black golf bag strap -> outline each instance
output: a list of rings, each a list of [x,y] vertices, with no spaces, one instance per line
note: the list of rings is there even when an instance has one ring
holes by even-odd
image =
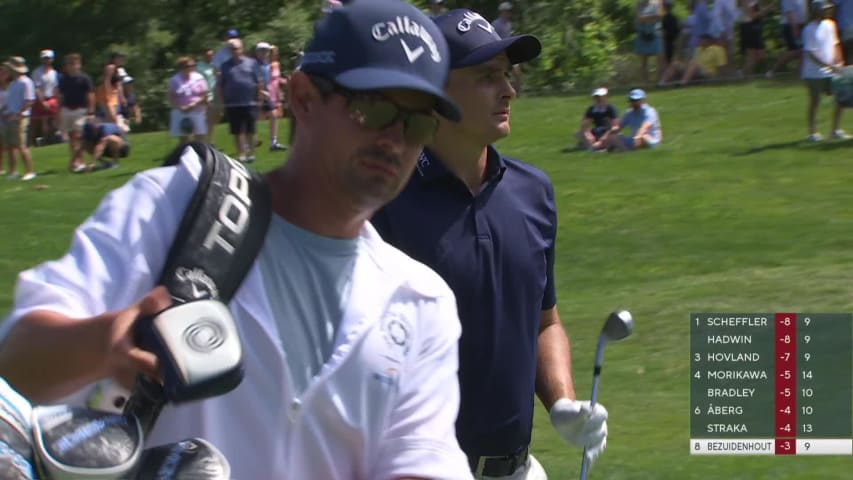
[[[188,146],[194,149],[203,164],[197,188],[188,206],[171,247],[158,283],[166,287],[177,304],[202,299],[216,299],[227,304],[236,292],[252,265],[264,242],[272,213],[271,194],[261,175],[209,145],[202,143],[191,143],[175,149],[163,165],[176,165]]]

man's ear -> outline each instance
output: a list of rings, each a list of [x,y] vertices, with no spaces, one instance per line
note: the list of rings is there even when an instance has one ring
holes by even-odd
[[[298,122],[304,123],[310,116],[315,106],[322,101],[322,96],[319,90],[305,73],[300,71],[294,71],[287,84],[288,96],[289,105],[292,113]]]

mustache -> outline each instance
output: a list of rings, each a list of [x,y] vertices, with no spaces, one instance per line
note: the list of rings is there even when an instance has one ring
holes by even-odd
[[[374,146],[366,147],[359,149],[354,153],[357,158],[364,158],[376,161],[377,160],[399,168],[402,164],[401,158],[397,155],[381,148]]]

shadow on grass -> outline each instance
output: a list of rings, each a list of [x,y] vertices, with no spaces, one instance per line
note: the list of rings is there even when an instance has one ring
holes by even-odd
[[[739,152],[733,153],[733,156],[747,156],[756,154],[767,151],[778,150],[786,150],[795,149],[807,151],[833,151],[842,148],[853,148],[853,139],[840,141],[836,140],[827,140],[820,142],[811,142],[804,139],[792,141],[755,146],[747,150]]]

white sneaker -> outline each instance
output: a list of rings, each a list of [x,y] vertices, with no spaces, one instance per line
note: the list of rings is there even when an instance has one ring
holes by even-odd
[[[851,136],[847,134],[842,130],[839,129],[832,132],[830,136],[833,139],[837,139],[844,140],[852,138]]]
[[[26,174],[20,179],[23,181],[27,181],[32,180],[37,177],[36,173],[32,172]]]
[[[10,180],[15,180],[19,178],[19,174],[14,172],[8,174],[7,179]]]
[[[812,142],[819,142],[822,140],[822,136],[818,133],[812,133],[814,134],[810,134],[807,138],[807,141]]]

